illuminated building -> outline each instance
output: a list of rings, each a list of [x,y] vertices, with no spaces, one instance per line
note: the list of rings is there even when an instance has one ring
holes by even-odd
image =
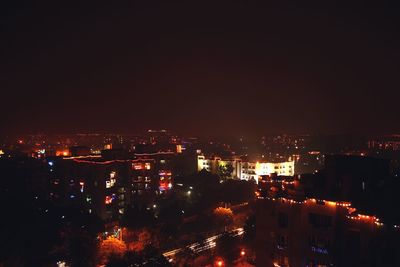
[[[50,182],[49,197],[55,205],[66,206],[75,206],[87,212],[96,214],[106,221],[111,221],[119,219],[125,212],[126,208],[137,205],[145,207],[152,206],[157,196],[171,189],[172,189],[173,179],[171,167],[175,153],[158,153],[137,155],[134,159],[119,159],[122,155],[119,150],[108,150],[101,155],[65,157],[62,159],[56,158],[48,163],[51,176]]]
[[[260,175],[261,176],[276,174],[279,176],[294,176],[294,161],[288,161],[286,162],[275,162],[277,163],[269,162],[241,162],[242,168],[241,180],[253,180],[258,181]]]
[[[311,199],[270,198],[258,199],[257,216],[257,263],[262,266],[368,266],[361,263],[366,262],[390,262],[390,265],[375,265],[379,266],[397,266],[400,260],[392,256],[390,260],[383,258],[387,250],[400,253],[397,243],[400,237],[400,231],[396,229],[395,225],[384,225],[377,216],[360,214],[352,207],[350,203]]]
[[[384,136],[376,138],[372,140],[368,141],[368,147],[369,149],[380,150],[389,150],[396,151],[400,150],[400,135],[387,135],[389,136]]]
[[[237,158],[224,160],[218,157],[211,158],[207,158],[203,155],[199,155],[197,158],[197,170],[200,171],[204,169],[214,174],[220,174],[220,169],[228,165],[232,166],[231,171],[230,178],[233,178],[245,180],[253,180],[258,182],[259,176],[267,175],[276,174],[280,176],[294,176],[294,161],[274,162],[253,162],[243,161]]]
[[[171,137],[170,133],[166,130],[162,129],[163,130],[151,130],[151,129],[147,131],[147,132],[150,144],[165,143],[170,143],[171,139]]]
[[[172,172],[170,171],[160,170],[159,173],[159,191],[161,192],[168,191],[166,190],[172,189]]]
[[[131,191],[131,204],[136,206],[149,208],[152,204],[157,198],[157,197],[171,189],[172,189],[173,179],[173,173],[171,169],[171,163],[174,158],[174,153],[153,153],[151,154],[137,154],[138,159],[132,160],[131,179],[132,186]]]
[[[154,186],[155,176],[155,160],[151,159],[139,159],[135,160],[132,160],[131,171],[132,192],[133,198],[138,198],[139,196],[144,195],[146,191],[150,191],[150,189],[156,187]]]
[[[350,266],[400,266],[399,248],[400,232],[398,227],[400,220],[396,207],[399,202],[397,194],[399,183],[396,179],[385,179],[387,165],[385,161],[359,157],[351,157],[335,156],[328,159],[324,175],[314,175],[314,188],[309,188],[307,177],[299,176],[294,181],[286,180],[278,180],[261,183],[265,190],[257,191],[257,235],[256,239],[257,265],[264,266]]]
[[[49,198],[55,205],[66,206],[75,206],[87,212],[96,214],[106,221],[110,221],[118,219],[124,212],[130,201],[130,196],[128,193],[127,181],[129,176],[129,162],[122,160],[105,161],[100,158],[76,158],[72,157],[61,160],[56,160],[49,162],[52,178],[50,179]]]

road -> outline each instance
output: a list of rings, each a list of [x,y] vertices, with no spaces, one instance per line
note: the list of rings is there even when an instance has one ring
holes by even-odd
[[[170,260],[177,254],[182,251],[186,248],[190,249],[192,251],[197,254],[202,252],[213,248],[216,246],[216,241],[224,234],[219,234],[207,238],[205,239],[201,242],[196,242],[189,245],[184,248],[179,248],[165,252],[163,255],[164,256]],[[240,227],[235,229],[227,232],[233,236],[239,236],[243,235],[244,231],[243,228]]]

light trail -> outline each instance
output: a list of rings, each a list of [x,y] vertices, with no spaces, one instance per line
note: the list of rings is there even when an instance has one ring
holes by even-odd
[[[224,234],[219,234],[207,238],[202,241],[204,242],[196,242],[189,245],[185,247],[197,254],[202,252],[213,248],[216,247],[217,242],[216,241]],[[184,250],[184,248],[178,248],[173,250],[163,253],[163,256],[170,259],[176,255]],[[244,234],[244,229],[240,227],[228,232],[228,233],[234,237],[240,236]]]

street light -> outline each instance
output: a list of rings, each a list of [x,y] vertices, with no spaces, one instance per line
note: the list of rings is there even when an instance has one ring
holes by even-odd
[[[222,258],[217,258],[217,260],[215,262],[214,266],[221,267],[225,266],[224,262]]]

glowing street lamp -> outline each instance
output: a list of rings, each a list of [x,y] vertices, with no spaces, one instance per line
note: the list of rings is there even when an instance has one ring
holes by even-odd
[[[224,259],[218,258],[215,262],[214,266],[218,267],[222,267],[226,265],[225,264],[223,260]]]

